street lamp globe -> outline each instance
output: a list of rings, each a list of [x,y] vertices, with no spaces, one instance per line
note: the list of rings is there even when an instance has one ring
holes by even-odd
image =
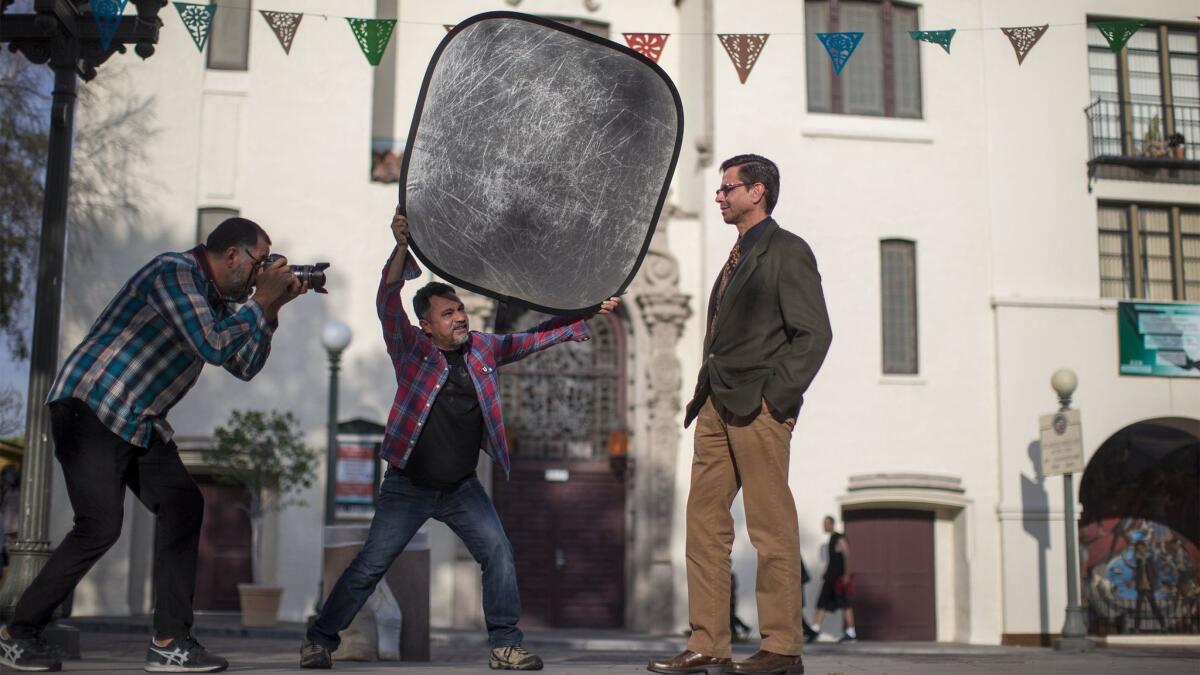
[[[352,337],[352,333],[350,327],[345,323],[339,320],[331,319],[324,324],[321,333],[321,342],[325,349],[332,354],[337,354],[341,352],[350,344]]]
[[[1051,378],[1051,385],[1060,398],[1069,400],[1073,393],[1077,389],[1078,379],[1076,374],[1071,368],[1061,368],[1054,372]]]

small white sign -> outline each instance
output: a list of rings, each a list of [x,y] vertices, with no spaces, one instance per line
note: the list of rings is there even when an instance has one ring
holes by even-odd
[[[1039,416],[1042,475],[1049,476],[1083,472],[1084,466],[1080,411],[1076,409]]]
[[[569,472],[567,469],[557,468],[546,469],[544,473],[545,480],[549,482],[567,482],[569,479]]]

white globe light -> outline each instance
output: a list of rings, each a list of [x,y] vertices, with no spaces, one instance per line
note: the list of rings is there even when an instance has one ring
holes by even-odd
[[[1068,368],[1061,368],[1052,375],[1051,382],[1051,386],[1059,396],[1065,398],[1070,397],[1077,388],[1078,380],[1076,373],[1072,370]]]
[[[334,353],[338,353],[342,351],[350,344],[352,337],[352,333],[350,327],[345,323],[339,320],[329,320],[324,325],[321,332],[321,341],[326,350]]]

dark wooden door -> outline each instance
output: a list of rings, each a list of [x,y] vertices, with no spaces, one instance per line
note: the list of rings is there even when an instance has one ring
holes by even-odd
[[[902,510],[855,510],[845,512],[845,532],[849,549],[854,594],[852,600],[857,631],[861,639],[929,641],[936,640],[936,618],[934,574],[933,512]]]
[[[494,499],[514,549],[523,612],[521,624],[533,627],[621,627],[624,623],[624,502],[625,492],[624,473],[612,469],[608,461],[550,461],[522,460],[512,469],[510,480],[497,479],[494,484]]]
[[[207,476],[197,475],[195,479],[204,497],[205,503],[198,558],[194,610],[238,610],[240,606],[237,584],[252,582],[251,557],[251,531],[247,515],[240,507],[249,503],[249,496],[243,488],[219,484]]]

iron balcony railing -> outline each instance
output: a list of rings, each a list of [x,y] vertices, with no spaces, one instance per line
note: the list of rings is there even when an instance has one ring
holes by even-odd
[[[1193,183],[1200,182],[1200,106],[1129,101],[1099,98],[1086,108],[1090,141],[1089,176],[1125,179]]]

